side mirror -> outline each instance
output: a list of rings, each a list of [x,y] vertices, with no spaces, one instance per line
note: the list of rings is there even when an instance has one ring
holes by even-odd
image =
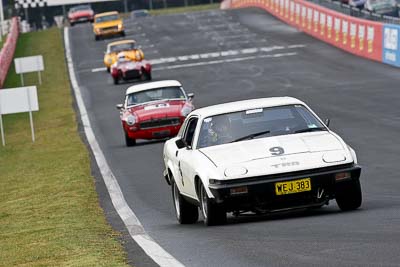
[[[123,104],[118,104],[117,103],[116,108],[119,110],[123,109]]]
[[[178,149],[182,149],[182,148],[186,147],[186,144],[183,139],[177,139],[179,140],[175,140],[177,141],[175,142],[178,148]]]
[[[194,98],[194,93],[188,93],[187,95],[190,101],[191,100]]]
[[[325,122],[325,124],[328,128],[330,124],[330,119],[326,119]]]

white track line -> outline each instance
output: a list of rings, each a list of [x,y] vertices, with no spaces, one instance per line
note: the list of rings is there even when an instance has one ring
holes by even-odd
[[[210,61],[202,62],[190,63],[186,64],[174,65],[163,67],[161,67],[153,68],[153,71],[168,70],[182,68],[196,67],[201,66],[217,64],[233,62],[237,62],[241,61],[257,59],[264,58],[277,58],[297,55],[296,51],[291,53],[283,53],[267,55],[262,55],[245,57],[228,59]]]
[[[67,62],[69,71],[70,79],[74,92],[87,140],[92,150],[104,181],[107,188],[114,207],[127,228],[131,236],[136,242],[145,252],[150,257],[159,265],[168,267],[177,266],[185,266],[167,252],[150,237],[145,231],[142,225],[135,214],[130,208],[126,202],[120,187],[107,162],[93,132],[79,86],[75,74],[71,54],[69,38],[69,29],[65,27],[64,36]]]

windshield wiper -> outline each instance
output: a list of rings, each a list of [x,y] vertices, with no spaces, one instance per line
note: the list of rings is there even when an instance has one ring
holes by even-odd
[[[316,127],[314,128],[306,128],[294,131],[296,132],[294,133],[303,133],[307,132],[320,131],[324,131],[328,130],[324,127]]]
[[[253,139],[255,137],[270,133],[269,129],[268,131],[267,129],[266,131],[264,131],[256,133],[250,134],[245,136],[232,141],[230,142],[232,143],[240,141],[249,139]]]

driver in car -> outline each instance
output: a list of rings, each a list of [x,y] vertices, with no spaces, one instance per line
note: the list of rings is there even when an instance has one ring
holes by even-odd
[[[218,145],[221,144],[227,143],[232,141],[233,139],[231,131],[231,124],[229,118],[225,115],[221,115],[213,118],[211,122],[210,127],[208,130],[208,136],[207,140],[208,142],[208,146]]]

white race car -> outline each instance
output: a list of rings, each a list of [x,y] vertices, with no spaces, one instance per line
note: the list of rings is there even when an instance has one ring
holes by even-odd
[[[292,97],[276,97],[241,101],[217,105],[198,109],[190,113],[177,136],[166,142],[164,148],[165,178],[172,188],[172,196],[178,221],[183,224],[193,223],[198,220],[198,206],[202,212],[206,226],[226,223],[228,211],[238,215],[244,212],[260,213],[301,208],[312,208],[321,207],[334,198],[341,210],[355,210],[361,205],[362,196],[359,178],[361,171],[354,150],[349,146],[336,134],[328,129],[329,120],[325,123],[304,103]]]

